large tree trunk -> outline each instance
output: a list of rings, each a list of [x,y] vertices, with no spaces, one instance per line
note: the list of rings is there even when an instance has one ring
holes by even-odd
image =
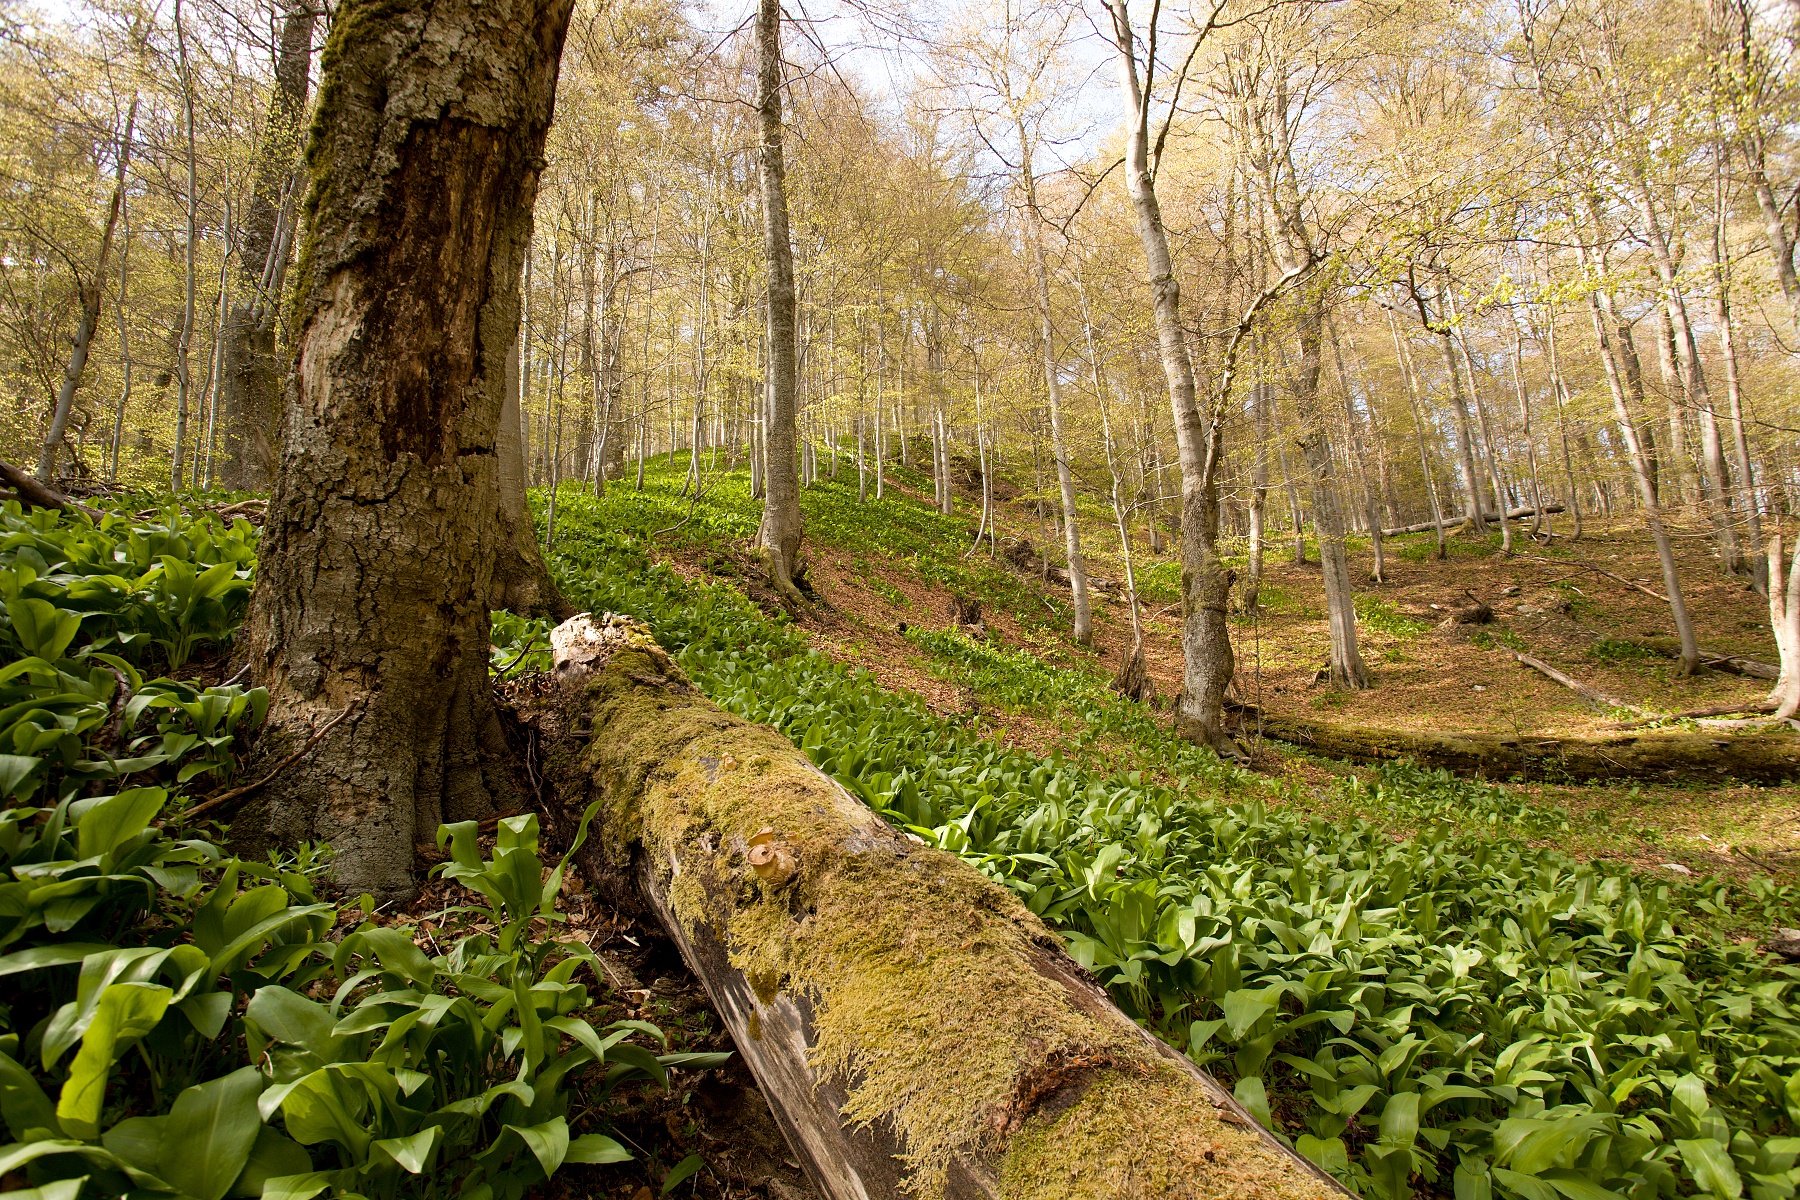
[[[756,544],[764,556],[773,586],[798,600],[794,581],[803,534],[799,495],[796,419],[796,297],[786,195],[782,107],[781,10],[779,0],[760,0],[757,30],[758,75],[757,94],[760,134],[760,174],[765,258],[768,275],[767,312],[768,339],[765,390],[764,507]]]
[[[1108,0],[1129,122],[1125,177],[1146,259],[1161,359],[1168,386],[1182,480],[1181,526],[1183,687],[1177,706],[1177,725],[1186,736],[1224,755],[1240,755],[1224,725],[1223,701],[1236,667],[1226,617],[1234,575],[1218,552],[1219,506],[1216,472],[1222,453],[1222,426],[1215,411],[1210,422],[1204,420],[1197,403],[1195,377],[1180,314],[1180,292],[1148,160],[1148,120],[1126,0]],[[1227,363],[1219,387],[1229,393],[1232,365]]]
[[[239,291],[225,324],[220,391],[224,456],[221,482],[231,488],[262,489],[273,485],[277,467],[276,439],[281,412],[281,362],[276,349],[276,317],[290,250],[295,207],[292,192],[307,103],[315,9],[310,0],[285,0],[275,71],[275,83],[238,251]]]
[[[706,988],[812,1182],[828,1200],[902,1196],[1114,1198],[1320,1200],[1343,1193],[1249,1120],[1219,1086],[1123,1016],[1032,913],[967,863],[906,838],[820,771],[776,732],[731,718],[701,696],[637,621],[576,619],[555,631],[557,675],[522,687],[525,717],[541,734],[555,812],[566,827],[597,801],[600,823],[577,862],[591,884],[619,904],[659,919]]]
[[[276,755],[339,710],[356,709],[316,750],[271,786],[259,820],[276,839],[315,838],[332,843],[339,884],[391,898],[412,892],[413,844],[441,821],[485,815],[510,789],[487,678],[488,604],[500,531],[496,462],[511,350],[519,329],[520,281],[570,0],[446,0],[414,7],[355,0],[339,10],[325,54],[324,84],[310,161],[317,165],[298,283],[298,369],[284,396],[282,474],[270,511],[247,628],[250,662],[273,699],[263,741]]]

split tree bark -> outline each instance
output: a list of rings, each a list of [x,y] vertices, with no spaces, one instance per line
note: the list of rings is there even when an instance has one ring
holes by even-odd
[[[324,57],[324,83],[309,160],[317,165],[297,283],[298,369],[284,396],[282,476],[271,506],[244,640],[257,678],[272,694],[263,752],[274,758],[355,701],[358,710],[258,802],[248,832],[331,842],[339,886],[391,898],[411,894],[415,832],[493,811],[492,797],[513,794],[487,677],[488,603],[500,534],[496,462],[509,356],[519,329],[520,279],[571,0],[439,0],[428,7],[353,0],[338,11]]]
[[[812,1182],[830,1200],[903,1195],[1084,1200],[1136,1195],[1192,1200],[1215,1197],[1323,1200],[1345,1194],[1253,1122],[1216,1083],[1126,1018],[1062,951],[1060,940],[1010,894],[959,859],[906,838],[821,772],[777,732],[732,718],[701,696],[637,621],[579,616],[553,633],[558,673],[519,686],[522,714],[541,736],[552,808],[566,828],[596,800],[600,820],[577,861],[589,882],[616,904],[658,920],[702,981]]]
[[[794,582],[803,532],[799,498],[796,417],[796,295],[785,183],[782,104],[781,13],[779,0],[761,0],[756,27],[758,64],[757,101],[760,135],[759,159],[765,256],[768,275],[765,416],[764,509],[755,544],[764,555],[772,585],[793,600],[801,600]]]

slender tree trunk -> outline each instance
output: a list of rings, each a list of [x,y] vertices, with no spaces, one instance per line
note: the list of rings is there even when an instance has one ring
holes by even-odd
[[[1763,556],[1759,501],[1745,423],[1745,411],[1737,352],[1733,311],[1731,304],[1731,283],[1727,233],[1725,226],[1727,209],[1722,174],[1715,180],[1717,219],[1714,226],[1713,257],[1716,278],[1714,294],[1716,322],[1725,372],[1727,400],[1733,436],[1733,453],[1746,525],[1746,540],[1751,550],[1747,565],[1755,586],[1766,593],[1775,584],[1770,578],[1768,564]]]
[[[308,0],[284,0],[272,93],[249,200],[242,225],[238,263],[239,291],[226,322],[219,398],[224,448],[223,483],[231,488],[260,489],[272,486],[277,468],[275,427],[280,418],[282,364],[276,349],[276,321],[294,221],[298,151],[304,134],[316,6]]]
[[[1265,569],[1267,495],[1269,488],[1269,444],[1273,437],[1266,384],[1261,378],[1259,369],[1257,381],[1251,387],[1250,403],[1255,440],[1252,474],[1252,488],[1248,511],[1248,558],[1245,581],[1240,593],[1240,607],[1243,612],[1253,614],[1257,611],[1261,583]]]
[[[1055,358],[1054,321],[1049,282],[1049,274],[1032,157],[1033,142],[1022,120],[1016,123],[1021,147],[1021,180],[1024,187],[1032,267],[1035,278],[1043,363],[1051,429],[1051,441],[1060,496],[1065,549],[1074,611],[1073,638],[1082,645],[1092,644],[1092,620],[1090,598],[1081,549],[1074,482],[1068,454],[1061,390]]]
[[[1782,537],[1778,530],[1768,547],[1770,625],[1778,647],[1780,670],[1777,682],[1769,697],[1777,706],[1775,716],[1779,719],[1793,718],[1800,709],[1800,544],[1796,544],[1784,587],[1782,575]]]
[[[47,483],[53,475],[60,446],[66,432],[76,392],[80,385],[99,324],[104,297],[104,282],[112,246],[124,207],[128,166],[133,145],[139,98],[135,93],[129,106],[123,132],[118,144],[115,182],[103,228],[93,274],[79,289],[79,313],[69,361],[66,366],[49,426],[41,447],[36,472],[37,480]]]
[[[1363,510],[1370,538],[1373,558],[1370,580],[1377,583],[1385,582],[1385,565],[1381,521],[1375,488],[1372,483],[1362,443],[1363,426],[1358,414],[1350,379],[1345,366],[1341,342],[1335,320],[1328,313],[1326,319],[1340,385],[1343,390],[1348,447],[1363,505]],[[1375,442],[1375,414],[1372,406],[1369,413],[1369,432],[1371,444]],[[1379,447],[1375,449],[1379,459]]]
[[[796,296],[785,184],[782,105],[781,12],[779,0],[760,0],[757,22],[759,157],[765,258],[768,272],[767,309],[768,353],[765,375],[765,504],[755,544],[763,553],[773,586],[795,599],[800,599],[794,583],[803,531],[796,460]]]
[[[1445,524],[1429,459],[1427,443],[1420,411],[1417,382],[1410,354],[1400,336],[1397,323],[1390,311],[1389,323],[1398,358],[1405,378],[1407,396],[1415,430],[1422,475],[1436,532],[1436,556],[1440,562],[1447,559],[1447,550]]]
[[[296,311],[298,371],[286,390],[281,478],[270,508],[244,640],[256,679],[271,690],[271,706],[260,744],[271,757],[284,755],[325,721],[349,711],[331,735],[282,775],[238,821],[280,840],[315,838],[333,845],[335,879],[345,890],[398,898],[412,894],[414,848],[440,821],[481,817],[516,802],[488,681],[488,607],[500,526],[496,450],[506,402],[508,360],[519,331],[519,287],[570,0],[440,0],[427,8],[351,0],[335,17],[312,156],[318,164]]]
[[[1197,399],[1195,377],[1180,314],[1180,293],[1149,165],[1148,111],[1136,56],[1136,42],[1125,0],[1107,0],[1129,121],[1125,179],[1145,254],[1161,359],[1168,385],[1182,478],[1181,541],[1184,680],[1177,710],[1178,725],[1186,735],[1224,755],[1240,754],[1223,728],[1223,698],[1236,668],[1226,619],[1233,575],[1219,554],[1219,499],[1215,474],[1222,454],[1222,426],[1217,405],[1210,421],[1203,418]],[[1220,379],[1221,402],[1229,397],[1231,363]]]
[[[183,485],[190,401],[190,371],[189,360],[195,320],[198,220],[198,190],[194,87],[189,64],[182,12],[182,0],[175,0],[173,16],[178,48],[179,80],[182,98],[187,184],[185,197],[184,294],[183,318],[174,367],[177,395],[176,423],[171,462],[171,488],[178,493]]]
[[[1697,640],[1685,602],[1668,532],[1663,523],[1648,452],[1639,436],[1634,414],[1627,405],[1627,392],[1614,358],[1606,326],[1600,291],[1593,291],[1589,298],[1600,355],[1629,459],[1632,476],[1637,486],[1645,524],[1653,539],[1661,566],[1666,591],[1681,647],[1678,672],[1684,676],[1692,674],[1699,666],[1699,654]]]
[[[1556,314],[1552,308],[1547,313],[1545,344],[1549,358],[1552,392],[1557,407],[1558,433],[1568,493],[1568,507],[1572,521],[1571,542],[1578,542],[1582,535],[1582,516],[1577,479],[1570,450],[1566,411],[1567,392],[1561,368],[1556,337]]]
[[[1541,488],[1532,431],[1529,399],[1523,376],[1522,352],[1523,348],[1523,332],[1515,324],[1514,336],[1513,373],[1521,420],[1521,433],[1525,445],[1531,492],[1531,502],[1534,510],[1532,536],[1537,536],[1541,521],[1547,538],[1553,538],[1548,515],[1544,511],[1544,501]]]
[[[128,200],[122,195],[120,213],[121,239],[118,289],[115,301],[115,314],[118,332],[122,374],[122,384],[115,415],[110,448],[109,483],[118,481],[125,415],[131,398],[134,370],[128,324],[125,316],[129,271],[131,236]]]

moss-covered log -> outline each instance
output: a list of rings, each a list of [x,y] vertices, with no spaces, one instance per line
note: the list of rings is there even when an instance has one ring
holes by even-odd
[[[1062,949],[1061,940],[1005,890],[953,856],[909,840],[826,776],[776,732],[728,716],[691,686],[639,624],[607,617],[572,652],[567,637],[556,638],[559,680],[544,676],[535,697],[521,698],[522,715],[539,731],[552,805],[566,822],[598,800],[595,831],[578,862],[589,881],[612,897],[654,911],[702,981],[814,1182],[832,1200],[903,1195],[1068,1200],[1108,1197],[1323,1199],[1345,1193],[1255,1124],[1219,1085],[1125,1017]]]
[[[1411,758],[1426,764],[1493,778],[1521,777],[1557,781],[1623,779],[1663,781],[1674,779],[1733,780],[1774,785],[1800,779],[1800,736],[1785,730],[1732,733],[1671,729],[1597,737],[1574,737],[1477,731],[1457,732],[1397,730],[1263,714],[1258,722],[1253,710],[1239,709],[1246,728],[1328,757],[1365,762]]]

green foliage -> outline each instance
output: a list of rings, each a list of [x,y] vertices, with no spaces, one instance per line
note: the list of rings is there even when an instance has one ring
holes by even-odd
[[[1367,628],[1403,639],[1414,637],[1432,628],[1431,622],[1399,612],[1391,602],[1372,596],[1355,596],[1353,604],[1358,621]]]
[[[502,821],[491,857],[482,857],[472,822],[439,831],[451,854],[442,871],[475,898],[436,916],[435,957],[426,957],[410,931],[364,921],[333,943],[344,914],[316,890],[329,850],[301,845],[292,856],[255,864],[179,830],[184,786],[233,774],[241,738],[264,719],[265,692],[143,679],[129,658],[139,630],[163,631],[172,663],[238,592],[204,580],[247,579],[253,559],[220,551],[215,528],[170,512],[157,524],[20,514],[6,506],[9,662],[0,671],[0,898],[0,977],[11,977],[0,1015],[0,1110],[13,1141],[0,1148],[0,1172],[50,1196],[249,1196],[518,1197],[567,1162],[616,1162],[630,1155],[603,1133],[572,1134],[571,1119],[592,1119],[620,1083],[664,1081],[670,1066],[714,1066],[724,1055],[659,1054],[625,1039],[661,1032],[638,1020],[596,1028],[581,1015],[591,999],[574,974],[594,958],[583,942],[553,937],[564,867],[544,872],[533,816]],[[73,607],[93,598],[69,563],[91,565],[104,547],[157,564],[112,607]],[[238,551],[254,539],[247,526],[232,533]]]
[[[731,586],[683,581],[614,520],[606,502],[571,503],[552,566],[579,605],[640,615],[710,696],[745,718],[774,724],[839,781],[893,821],[978,865],[1051,923],[1123,1006],[1234,1085],[1252,1111],[1276,1113],[1299,1149],[1366,1196],[1405,1200],[1418,1192],[1538,1200],[1667,1195],[1790,1197],[1800,1182],[1800,1025],[1791,1006],[1800,971],[1719,935],[1730,926],[1792,919],[1793,888],[1642,877],[1627,865],[1581,861],[1536,842],[1561,832],[1561,811],[1520,804],[1503,788],[1395,765],[1346,797],[1416,834],[1400,838],[1381,820],[1328,821],[1267,803],[1267,787],[1195,750],[1203,770],[1103,772],[1005,749],[811,650],[786,620],[768,620]],[[924,632],[913,639],[938,662],[1001,702],[1103,714],[1093,677],[1058,678],[1020,653]],[[1139,756],[1156,766],[1167,744],[1147,736]]]
[[[1632,663],[1655,660],[1661,656],[1643,646],[1628,640],[1604,638],[1594,642],[1588,649],[1588,656],[1596,661],[1612,663]]]
[[[490,655],[490,673],[499,677],[549,670],[552,664],[552,656],[548,636],[551,624],[547,618],[526,618],[499,609],[491,614]]]

